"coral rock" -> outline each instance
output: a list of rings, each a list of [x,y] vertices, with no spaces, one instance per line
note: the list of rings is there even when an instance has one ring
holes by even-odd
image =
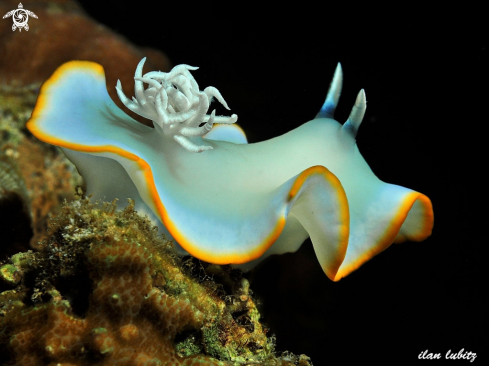
[[[309,365],[308,357],[288,355],[279,358],[274,355],[273,340],[266,337],[266,332],[259,322],[259,314],[250,294],[248,281],[229,268],[210,265],[207,274],[204,264],[191,259],[182,263],[174,253],[171,244],[158,237],[156,228],[135,213],[131,204],[123,211],[116,211],[115,203],[99,206],[90,204],[88,200],[78,200],[64,207],[61,213],[50,225],[51,236],[42,246],[42,252],[15,255],[6,266],[20,268],[25,277],[14,293],[8,291],[0,294],[0,343],[4,343],[12,358],[1,361],[17,365],[162,365],[240,365],[253,364],[276,365]],[[209,275],[222,278],[221,284],[210,280]],[[26,290],[32,294],[30,300],[26,295]]]
[[[2,155],[0,151],[0,231],[2,234],[2,245],[0,249],[0,254],[6,254],[11,255],[21,250],[25,250],[29,247],[26,245],[29,241],[32,234],[31,225],[30,203],[26,187],[21,173],[18,168],[14,159],[6,154]]]

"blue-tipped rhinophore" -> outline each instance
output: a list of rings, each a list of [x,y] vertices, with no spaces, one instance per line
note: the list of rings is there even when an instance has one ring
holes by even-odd
[[[340,63],[338,63],[326,98],[324,103],[316,117],[317,118],[333,118],[336,107],[338,103],[342,88],[343,78],[342,68]]]
[[[357,96],[356,100],[351,112],[347,121],[343,124],[342,129],[346,131],[350,131],[350,132],[354,138],[358,131],[358,129],[363,119],[366,109],[366,98],[364,89],[362,89]]]

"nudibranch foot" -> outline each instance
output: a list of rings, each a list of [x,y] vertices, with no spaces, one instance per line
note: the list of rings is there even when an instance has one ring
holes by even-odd
[[[212,86],[200,91],[190,71],[198,69],[187,65],[178,65],[170,73],[152,72],[142,75],[143,59],[137,67],[135,77],[135,96],[132,100],[126,97],[119,82],[116,88],[121,101],[130,109],[152,120],[154,128],[143,125],[128,116],[115,105],[108,95],[102,66],[92,62],[74,61],[61,65],[42,87],[37,103],[27,127],[39,139],[61,147],[85,179],[88,193],[97,199],[135,199],[136,208],[157,222],[162,233],[175,241],[177,249],[209,262],[220,264],[232,264],[248,269],[269,255],[296,251],[306,238],[310,237],[321,266],[328,277],[336,281],[347,275],[395,242],[424,240],[430,235],[433,224],[433,212],[430,200],[424,195],[406,188],[382,182],[374,174],[357,149],[356,136],[366,109],[365,91],[360,90],[348,121],[342,124],[333,119],[342,86],[342,70],[339,64],[324,104],[316,118],[283,135],[267,141],[248,144],[244,133],[235,123],[238,116],[222,117],[207,113],[213,97],[228,108],[220,92]]]

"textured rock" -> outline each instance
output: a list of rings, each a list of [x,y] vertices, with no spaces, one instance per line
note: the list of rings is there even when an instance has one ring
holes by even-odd
[[[8,155],[0,153],[0,231],[2,236],[1,240],[0,253],[11,255],[19,251],[27,249],[29,241],[32,235],[31,224],[31,219],[29,199],[22,175],[14,159]]]
[[[131,203],[124,211],[116,211],[115,203],[97,206],[84,199],[65,205],[61,213],[50,225],[50,238],[43,243],[41,252],[18,254],[2,267],[11,269],[22,276],[22,283],[14,289],[0,294],[0,342],[6,345],[0,352],[7,364],[24,365],[232,365],[260,364],[267,365],[310,365],[307,357],[287,354],[277,357],[274,353],[273,338],[267,338],[266,331],[259,322],[259,313],[249,291],[249,284],[239,271],[226,267],[205,264],[193,259],[182,262],[176,257],[170,244],[157,235],[157,230],[144,218],[137,215]]]

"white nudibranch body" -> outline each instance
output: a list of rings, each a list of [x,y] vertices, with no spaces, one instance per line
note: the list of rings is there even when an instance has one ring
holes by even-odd
[[[103,68],[94,62],[72,61],[60,66],[43,86],[27,128],[41,140],[59,146],[85,179],[88,194],[94,199],[112,200],[134,198],[136,209],[150,216],[167,237],[174,240],[176,248],[208,262],[219,264],[232,264],[247,270],[269,255],[296,251],[307,238],[311,238],[318,260],[327,276],[336,282],[393,244],[408,240],[422,241],[432,233],[433,213],[429,197],[404,187],[383,182],[376,177],[357,149],[356,136],[366,109],[365,92],[360,91],[348,120],[343,125],[333,118],[342,88],[342,69],[338,65],[325,101],[316,118],[281,136],[262,142],[248,144],[243,132],[235,123],[238,116],[220,117],[207,113],[213,97],[229,109],[219,91],[211,86],[201,91],[190,72],[197,68],[186,65],[175,66],[170,72],[150,72],[142,75],[144,58],[137,67],[135,77],[135,98],[127,98],[119,81],[116,87],[118,95],[125,106],[134,112],[153,121],[154,127],[149,127],[134,120],[116,106],[107,93]]]

